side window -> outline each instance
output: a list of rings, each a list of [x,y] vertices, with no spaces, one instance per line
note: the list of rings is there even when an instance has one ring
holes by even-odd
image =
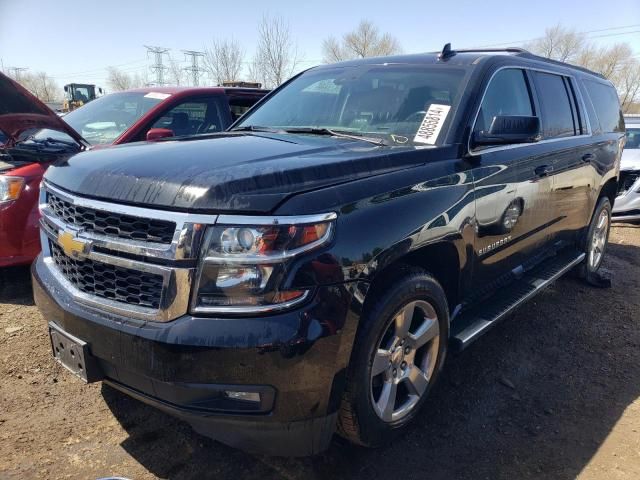
[[[192,135],[218,132],[224,130],[220,107],[220,102],[214,98],[202,98],[204,99],[190,100],[179,104],[163,114],[152,126],[152,128],[166,128],[172,130],[176,136]]]
[[[261,97],[239,97],[229,96],[229,104],[231,113],[232,121],[235,121],[247,112]]]
[[[487,131],[490,127],[494,117],[500,115],[511,115],[530,116],[534,115],[534,110],[525,74],[523,70],[514,68],[501,70],[493,77],[484,95],[479,113],[474,128],[474,132]]]
[[[537,95],[540,103],[543,138],[547,139],[574,136],[576,133],[576,123],[566,79],[559,75],[534,71],[533,73],[535,80]]]
[[[590,80],[585,80],[584,84],[594,107],[601,129],[605,132],[624,132],[624,121],[620,109],[618,98],[614,88],[606,84]]]

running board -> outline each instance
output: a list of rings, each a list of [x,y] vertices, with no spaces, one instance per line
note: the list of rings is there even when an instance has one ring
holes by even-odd
[[[462,312],[452,323],[451,346],[453,350],[462,350],[522,304],[533,297],[558,278],[580,263],[585,257],[585,253],[571,250],[570,251],[560,252],[524,274],[505,288],[499,291],[481,303]]]

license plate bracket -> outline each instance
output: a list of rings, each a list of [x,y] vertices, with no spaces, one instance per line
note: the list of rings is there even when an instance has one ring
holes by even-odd
[[[87,343],[73,336],[66,332],[53,322],[49,322],[49,333],[51,342],[52,352],[55,360],[66,369],[87,383],[89,383],[101,380],[103,376],[95,358],[91,354]]]

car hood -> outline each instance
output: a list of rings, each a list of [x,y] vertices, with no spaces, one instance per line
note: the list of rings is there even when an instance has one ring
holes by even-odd
[[[621,170],[640,170],[640,149],[628,149],[623,151],[621,162]]]
[[[411,166],[425,161],[425,152],[438,149],[417,149],[413,147],[380,147],[362,141],[331,137],[318,137],[306,135],[248,134],[230,133],[197,140],[179,140],[132,144],[81,153],[48,169],[45,179],[61,188],[89,197],[121,203],[170,209],[206,211],[210,212],[233,211],[264,213],[272,211],[290,195]]]
[[[23,131],[30,129],[46,128],[64,132],[73,138],[80,145],[84,146],[88,145],[81,135],[66,123],[53,111],[26,89],[10,78],[0,73],[0,130],[8,136],[5,146],[13,146]]]

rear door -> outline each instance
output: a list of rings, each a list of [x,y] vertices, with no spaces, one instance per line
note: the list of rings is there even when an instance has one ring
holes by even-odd
[[[557,246],[574,241],[576,232],[589,222],[593,192],[596,185],[594,166],[597,161],[597,151],[592,142],[584,115],[584,106],[576,89],[575,81],[572,77],[549,72],[531,71],[541,114],[543,135],[540,156],[546,159],[544,163],[549,165],[551,182],[549,206],[553,214],[548,230],[550,242]]]

